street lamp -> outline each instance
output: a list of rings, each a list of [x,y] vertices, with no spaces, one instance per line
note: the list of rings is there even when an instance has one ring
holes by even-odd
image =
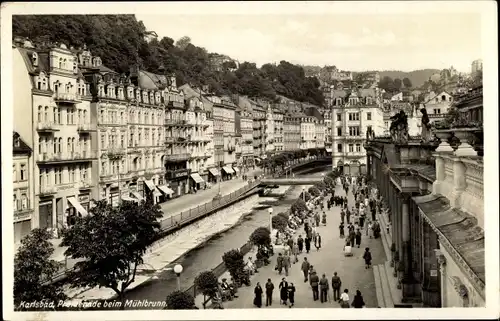
[[[179,264],[176,264],[173,269],[173,270],[177,277],[177,288],[180,292],[181,289],[180,282],[180,274],[181,274],[183,270],[183,266]]]
[[[272,217],[273,209],[271,206],[268,210],[269,214],[269,225],[270,233],[272,233]]]
[[[305,198],[305,187],[303,187],[302,190],[303,201],[305,202],[306,201]]]

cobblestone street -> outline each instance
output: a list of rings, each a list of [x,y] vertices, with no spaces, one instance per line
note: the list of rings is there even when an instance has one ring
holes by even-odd
[[[385,257],[382,244],[380,239],[370,239],[363,233],[361,248],[353,248],[353,257],[344,257],[342,252],[344,240],[339,238],[340,207],[333,207],[330,211],[326,210],[327,214],[327,226],[321,226],[317,229],[322,238],[322,247],[318,252],[312,244],[310,254],[302,253],[299,257],[299,262],[292,265],[287,278],[288,283],[293,282],[296,288],[295,299],[295,308],[340,308],[339,304],[333,301],[333,293],[331,287],[331,278],[336,270],[342,281],[342,289],[348,288],[351,302],[357,288],[361,291],[367,308],[374,308],[378,306],[376,295],[374,278],[372,269],[366,269],[362,257],[365,247],[369,247],[373,257],[372,264],[380,264],[384,262]],[[285,308],[279,304],[279,291],[278,287],[282,277],[285,277],[284,272],[280,275],[274,270],[277,255],[273,255],[271,264],[259,269],[258,273],[252,277],[252,286],[238,289],[238,298],[224,303],[224,308],[254,308],[253,303],[254,296],[253,292],[255,284],[260,281],[262,288],[270,277],[276,288],[273,293],[273,305],[269,308]],[[300,266],[305,256],[315,268],[320,278],[324,272],[329,280],[330,287],[329,296],[329,303],[323,303],[319,301],[313,301],[309,281],[305,284]],[[335,195],[345,195],[341,187],[337,186]],[[348,197],[350,207],[354,203],[353,196],[350,191]],[[300,227],[295,237],[304,232]],[[265,304],[265,296],[262,300]]]

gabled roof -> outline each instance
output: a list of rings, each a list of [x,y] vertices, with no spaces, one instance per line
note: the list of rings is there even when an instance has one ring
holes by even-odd
[[[18,133],[14,131],[13,134],[13,154],[31,154],[32,150],[22,139]],[[18,141],[18,145],[17,143]]]
[[[345,98],[347,96],[347,92],[344,90],[334,89],[332,92],[333,98]]]
[[[183,92],[186,98],[196,97],[201,100],[205,109],[205,111],[212,111],[213,107],[213,103],[208,99],[204,96],[203,91],[199,90],[200,91],[193,89],[189,84],[185,84],[177,88]]]
[[[168,86],[168,82],[167,77],[163,75],[159,75],[145,71],[141,70],[140,69],[138,78],[139,82],[139,86],[142,88],[152,90],[159,90],[160,88],[164,88]]]

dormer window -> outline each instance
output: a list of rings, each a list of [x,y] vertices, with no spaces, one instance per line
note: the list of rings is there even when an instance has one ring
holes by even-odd
[[[119,87],[118,90],[118,97],[119,99],[123,99],[124,97],[123,98],[124,94],[124,91],[122,87]]]
[[[74,74],[78,73],[78,69],[77,64],[76,62],[73,62],[73,73],[76,73]]]
[[[144,103],[148,103],[148,95],[146,91],[143,91],[142,98],[143,96],[143,101]]]
[[[161,102],[161,97],[159,92],[156,92],[155,95],[156,104],[160,104]]]
[[[104,85],[100,84],[99,86],[98,84],[98,96],[101,97],[105,97],[104,89]]]
[[[141,101],[140,92],[141,91],[137,89],[136,92],[136,99],[139,103]]]
[[[38,65],[38,54],[35,52],[33,52],[32,55],[32,62],[33,66],[37,67]]]
[[[127,94],[127,98],[131,99],[132,97],[133,99],[133,89],[130,87],[128,87]]]

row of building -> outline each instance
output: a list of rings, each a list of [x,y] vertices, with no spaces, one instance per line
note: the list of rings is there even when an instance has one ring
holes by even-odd
[[[141,200],[150,195],[157,203],[188,193],[220,180],[230,179],[253,166],[261,160],[275,153],[313,149],[325,149],[331,145],[326,126],[331,115],[320,112],[315,108],[283,103],[272,104],[266,101],[237,95],[221,97],[211,93],[207,88],[197,88],[188,84],[177,86],[175,75],[154,74],[134,67],[125,75],[117,73],[104,65],[101,60],[84,47],[80,49],[69,48],[63,44],[48,48],[38,48],[25,39],[16,39],[13,46],[14,130],[14,160],[13,164],[15,241],[17,242],[34,227],[48,228],[56,234],[67,224],[69,215],[87,215],[91,200],[106,200],[116,206],[121,200]]]

